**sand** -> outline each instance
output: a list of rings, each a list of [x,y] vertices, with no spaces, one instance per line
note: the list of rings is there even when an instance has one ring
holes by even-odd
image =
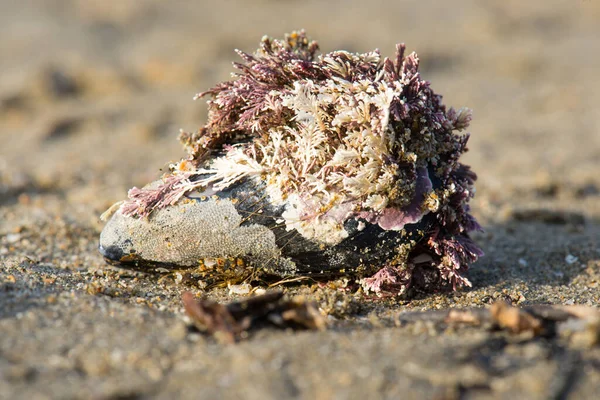
[[[519,305],[544,304],[579,304],[597,306],[600,298],[600,92],[598,40],[600,36],[600,3],[592,1],[493,1],[303,2],[261,1],[253,2],[115,1],[107,2],[34,0],[23,2],[2,1],[0,20],[0,186],[0,398],[317,398],[321,399],[384,398],[592,398],[600,389],[600,347],[560,337],[544,338],[480,328],[449,328],[427,323],[399,324],[400,312],[484,306],[500,299]],[[422,58],[422,73],[449,106],[474,108],[470,149],[464,159],[480,175],[472,210],[486,231],[475,236],[486,253],[469,271],[473,288],[404,300],[370,298],[311,283],[283,288],[315,301],[328,316],[330,328],[322,332],[260,330],[236,345],[225,345],[191,330],[184,316],[180,293],[198,288],[166,278],[107,267],[95,248],[102,224],[98,216],[130,188],[154,180],[166,164],[184,155],[176,138],[179,129],[194,130],[205,121],[205,106],[191,97],[230,75],[235,48],[252,51],[263,34],[275,36],[304,27],[324,50],[368,51],[376,47],[391,57],[396,42],[404,42]],[[205,293],[220,302],[239,298],[223,289]]]

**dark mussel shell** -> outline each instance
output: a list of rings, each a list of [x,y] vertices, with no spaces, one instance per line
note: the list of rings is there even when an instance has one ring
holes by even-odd
[[[335,245],[326,245],[304,237],[295,229],[287,230],[281,219],[285,206],[274,206],[266,195],[264,184],[251,179],[245,179],[221,191],[189,194],[180,204],[156,211],[148,218],[127,217],[117,212],[109,220],[101,234],[99,250],[109,264],[148,270],[159,268],[184,268],[198,266],[205,260],[241,260],[247,265],[264,273],[281,277],[304,276],[320,277],[351,276],[368,276],[399,256],[400,249],[405,245],[413,246],[426,236],[435,222],[435,216],[431,213],[425,214],[418,222],[406,225],[400,230],[387,230],[362,218],[349,217],[342,223],[349,236]],[[434,187],[440,183],[433,179]]]

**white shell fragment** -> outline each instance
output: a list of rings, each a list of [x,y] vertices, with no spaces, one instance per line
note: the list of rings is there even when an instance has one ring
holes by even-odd
[[[280,257],[280,251],[275,242],[275,235],[266,227],[258,224],[242,225],[242,218],[229,199],[209,199],[205,201],[190,200],[155,212],[148,218],[127,217],[117,211],[108,222],[100,237],[100,250],[103,255],[114,260],[131,255],[144,260],[183,266],[191,266],[198,265],[199,260],[208,258],[239,257],[249,256],[265,261]]]

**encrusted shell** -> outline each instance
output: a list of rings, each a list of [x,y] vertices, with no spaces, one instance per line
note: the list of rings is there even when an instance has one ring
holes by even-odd
[[[317,57],[318,46],[302,32],[296,32],[279,41],[264,37],[255,55],[238,52],[245,63],[234,65],[241,71],[233,78],[198,96],[210,95],[208,123],[196,133],[183,133],[181,138],[190,156],[172,166],[163,179],[143,188],[130,190],[129,199],[119,205],[101,234],[100,251],[109,261],[139,267],[201,267],[208,275],[256,277],[267,275],[286,277],[304,275],[327,277],[343,275],[361,278],[365,289],[377,292],[386,288],[400,294],[413,285],[433,290],[448,286],[470,285],[465,271],[483,253],[469,237],[469,232],[481,228],[470,214],[468,202],[474,194],[475,174],[457,160],[466,149],[469,134],[460,134],[471,122],[470,109],[447,109],[418,71],[419,60],[415,52],[405,57],[403,45],[398,45],[395,60],[382,59],[378,51],[361,54],[337,51]]]

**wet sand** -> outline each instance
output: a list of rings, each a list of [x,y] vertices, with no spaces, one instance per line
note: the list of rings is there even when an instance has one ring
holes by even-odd
[[[594,1],[478,2],[473,1],[321,2],[230,1],[221,3],[140,1],[108,2],[34,0],[20,3],[3,1],[0,19],[0,148],[0,398],[322,398],[539,398],[592,398],[600,389],[600,346],[583,346],[566,338],[536,338],[479,328],[441,328],[428,323],[398,324],[400,312],[484,306],[503,299],[515,304],[599,305],[600,295],[600,89],[598,48],[600,4]],[[469,151],[464,159],[480,176],[472,208],[486,232],[475,236],[486,253],[469,271],[473,288],[404,300],[367,298],[313,283],[284,288],[316,301],[329,318],[330,329],[324,332],[258,331],[239,344],[228,346],[187,329],[180,298],[183,291],[200,289],[151,275],[107,267],[95,248],[102,225],[98,216],[130,188],[156,179],[165,165],[184,156],[176,137],[180,128],[194,130],[205,122],[205,106],[191,97],[230,76],[235,47],[251,53],[263,34],[275,36],[304,27],[325,52],[340,49],[363,52],[379,47],[384,55],[393,56],[395,42],[404,42],[421,57],[422,73],[449,106],[474,108]],[[237,297],[224,289],[207,292],[207,296],[225,302]]]

